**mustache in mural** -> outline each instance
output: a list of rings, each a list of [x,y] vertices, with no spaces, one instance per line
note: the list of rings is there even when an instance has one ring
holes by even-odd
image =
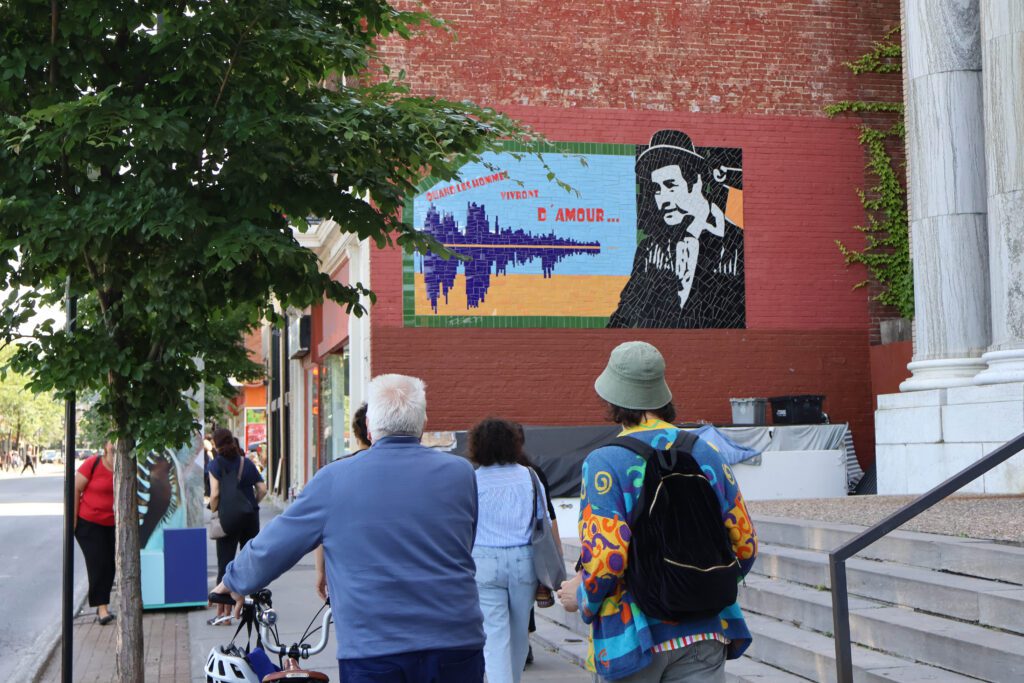
[[[137,497],[140,520],[140,546],[144,548],[161,522],[169,520],[182,504],[177,465],[168,453],[151,452],[145,459],[138,462],[138,472],[137,476],[138,486]]]

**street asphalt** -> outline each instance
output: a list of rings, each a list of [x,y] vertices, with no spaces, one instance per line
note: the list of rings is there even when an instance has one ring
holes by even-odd
[[[57,467],[48,467],[37,476],[0,473],[0,574],[0,653],[0,680],[14,680],[46,655],[59,633],[61,614],[63,506],[63,477]],[[75,576],[76,594],[81,595],[86,583],[84,561],[76,544],[75,553]]]

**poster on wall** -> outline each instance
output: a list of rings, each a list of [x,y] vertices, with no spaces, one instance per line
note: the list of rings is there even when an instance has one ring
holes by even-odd
[[[266,442],[267,431],[266,418],[266,408],[245,408],[245,447],[247,451],[250,446]]]
[[[433,253],[406,255],[404,325],[430,327],[546,327],[745,328],[742,185],[742,151],[734,148],[697,147],[684,132],[663,129],[645,145],[557,143],[557,153],[544,153],[543,161],[519,148],[486,155],[482,161],[462,167],[459,182],[426,182],[407,208],[406,219],[465,259],[445,259]],[[569,193],[548,179],[549,172],[573,187]]]

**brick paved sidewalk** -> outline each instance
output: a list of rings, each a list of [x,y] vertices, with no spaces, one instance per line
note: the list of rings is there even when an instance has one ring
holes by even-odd
[[[188,626],[188,614],[186,610],[144,612],[143,623],[145,650],[145,670],[147,683],[177,683],[190,680],[190,668]],[[116,681],[115,669],[116,625],[101,626],[96,620],[92,611],[87,608],[87,613],[76,617],[74,625],[73,677],[74,683],[112,683]],[[38,680],[41,683],[59,683],[61,672],[61,652],[58,646]]]

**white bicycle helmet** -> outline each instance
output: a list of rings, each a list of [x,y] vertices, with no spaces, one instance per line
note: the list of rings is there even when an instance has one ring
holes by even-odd
[[[214,647],[209,654],[205,670],[206,676],[206,683],[262,683],[240,652],[233,648]]]

